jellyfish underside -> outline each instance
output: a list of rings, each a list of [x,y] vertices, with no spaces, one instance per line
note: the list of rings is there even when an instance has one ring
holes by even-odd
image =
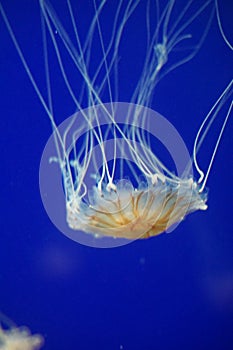
[[[197,188],[197,184],[191,179],[181,181],[179,185],[170,184],[166,181],[164,184],[159,180],[157,184],[143,190],[133,189],[132,185],[129,181],[126,186],[116,185],[115,191],[105,191],[101,193],[96,189],[96,204],[87,206],[86,204],[77,205],[76,201],[67,204],[67,221],[71,229],[94,233],[97,238],[103,235],[110,236],[116,238],[124,238],[132,240],[139,238],[147,238],[158,235],[166,230],[173,225],[183,220],[186,215],[192,212],[200,209],[204,211],[207,207],[205,203],[206,198],[198,193]]]

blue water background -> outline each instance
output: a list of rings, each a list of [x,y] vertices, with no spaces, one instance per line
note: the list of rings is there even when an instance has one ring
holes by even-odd
[[[71,349],[94,350],[143,350],[198,349],[233,350],[233,263],[232,192],[233,166],[232,159],[233,136],[232,116],[229,121],[218,151],[208,183],[209,192],[208,211],[191,214],[172,234],[166,234],[147,240],[138,241],[122,247],[113,249],[96,249],[80,245],[68,239],[55,228],[47,216],[40,198],[38,175],[41,155],[46,142],[51,133],[50,123],[33,90],[1,19],[0,24],[0,67],[1,189],[0,280],[0,309],[19,325],[27,325],[34,332],[40,332],[45,338],[45,350],[64,350]],[[215,20],[199,54],[190,62],[174,71],[157,86],[153,107],[173,123],[191,151],[195,135],[204,116],[232,77],[232,54],[223,41]],[[25,53],[40,83],[43,75],[38,8],[37,1],[21,0],[2,1]],[[138,12],[135,21],[135,31],[128,31],[132,38],[124,49],[131,64],[125,71],[124,79],[129,83],[123,85],[121,95],[127,101],[129,89],[138,75],[136,57],[131,53],[137,41],[142,39],[139,28],[140,18],[143,14]],[[222,18],[227,34],[233,39],[231,21],[233,7],[230,1],[224,0],[221,5]],[[200,155],[203,164],[209,160],[208,150],[213,147],[220,124],[216,123],[216,128],[210,136]],[[58,103],[60,116],[68,117],[73,111],[61,97]],[[90,2],[80,1],[80,8],[88,13]],[[63,4],[60,0],[54,2],[58,8]],[[200,28],[196,25],[197,35]]]

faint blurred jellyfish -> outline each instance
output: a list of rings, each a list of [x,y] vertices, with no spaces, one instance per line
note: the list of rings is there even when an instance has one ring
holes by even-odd
[[[32,335],[29,329],[25,327],[18,327],[7,317],[0,312],[0,350],[36,350],[41,348],[44,342],[42,335],[36,334]]]
[[[41,160],[40,177],[41,196],[48,215],[59,230],[72,239],[86,245],[101,247],[118,246],[139,238],[146,238],[158,235],[164,231],[171,232],[186,215],[197,210],[205,210],[207,206],[206,182],[223,132],[232,107],[229,108],[220,131],[210,162],[205,173],[200,169],[197,159],[198,152],[213,122],[225,103],[232,94],[232,80],[205,118],[196,136],[192,159],[175,128],[162,116],[150,108],[152,104],[154,89],[158,82],[169,72],[192,59],[201,47],[213,19],[217,4],[214,0],[182,2],[180,9],[175,0],[165,2],[132,0],[102,1],[93,0],[93,16],[88,26],[85,38],[80,27],[81,20],[86,21],[89,13],[80,17],[81,8],[67,0],[67,6],[59,16],[48,0],[40,0],[47,90],[47,100],[36,83],[12,30],[2,7],[0,9],[13,41],[35,90],[52,124],[53,132],[46,146]],[[135,42],[140,39],[137,35],[137,31],[140,27],[144,36],[141,49],[130,63],[129,69],[144,55],[141,73],[127,100],[123,95],[124,86],[123,59],[133,47],[131,42],[126,41],[126,32],[133,29]],[[54,91],[58,84],[52,77],[53,71],[58,69],[67,94],[68,92],[76,112],[58,126],[54,116]],[[158,155],[165,150],[171,158],[174,166],[171,170]],[[196,39],[191,34],[197,21],[204,23],[201,33]],[[192,169],[193,164],[200,177],[195,181]],[[138,23],[138,17],[144,10],[145,16]],[[126,100],[131,102],[117,102]]]

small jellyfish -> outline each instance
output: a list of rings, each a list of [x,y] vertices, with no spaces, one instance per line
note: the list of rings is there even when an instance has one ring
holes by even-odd
[[[41,349],[44,341],[42,336],[38,334],[32,335],[29,329],[25,327],[18,327],[4,315],[0,314],[0,350],[36,350]],[[7,325],[7,328],[4,328],[2,324]]]

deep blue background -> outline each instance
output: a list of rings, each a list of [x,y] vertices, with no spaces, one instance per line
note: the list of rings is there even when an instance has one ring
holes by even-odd
[[[41,332],[45,338],[45,349],[98,349],[105,350],[204,349],[229,350],[233,348],[233,268],[232,183],[233,167],[232,160],[232,117],[224,134],[208,183],[209,193],[208,210],[190,215],[172,234],[166,234],[144,241],[137,241],[124,247],[113,249],[95,249],[80,245],[68,239],[57,230],[50,221],[41,202],[38,181],[38,173],[41,154],[51,131],[49,122],[29,82],[4,25],[0,19],[0,92],[1,164],[0,305],[0,309],[19,325],[28,325],[33,332]],[[195,133],[208,110],[232,77],[232,54],[224,43],[214,20],[204,45],[196,57],[189,63],[173,72],[156,87],[153,108],[165,116],[176,126],[191,152]],[[10,1],[1,1],[4,5],[27,58],[39,80],[43,73],[37,0]],[[230,1],[226,0],[221,3],[222,20],[228,35],[233,39],[230,23],[233,7]],[[124,49],[131,64],[127,70],[129,89],[137,74],[133,68],[135,56],[130,56],[134,46],[135,38]],[[60,114],[65,117],[73,113],[72,109],[60,98],[57,103]],[[135,32],[128,32],[133,37],[142,40],[138,24],[143,11],[136,13]],[[215,138],[211,136],[200,154],[203,164],[210,158],[205,158],[205,150],[214,144]],[[80,9],[89,12],[89,1],[80,1]],[[127,101],[127,86],[122,85],[122,99]],[[63,3],[55,0],[58,8]]]

